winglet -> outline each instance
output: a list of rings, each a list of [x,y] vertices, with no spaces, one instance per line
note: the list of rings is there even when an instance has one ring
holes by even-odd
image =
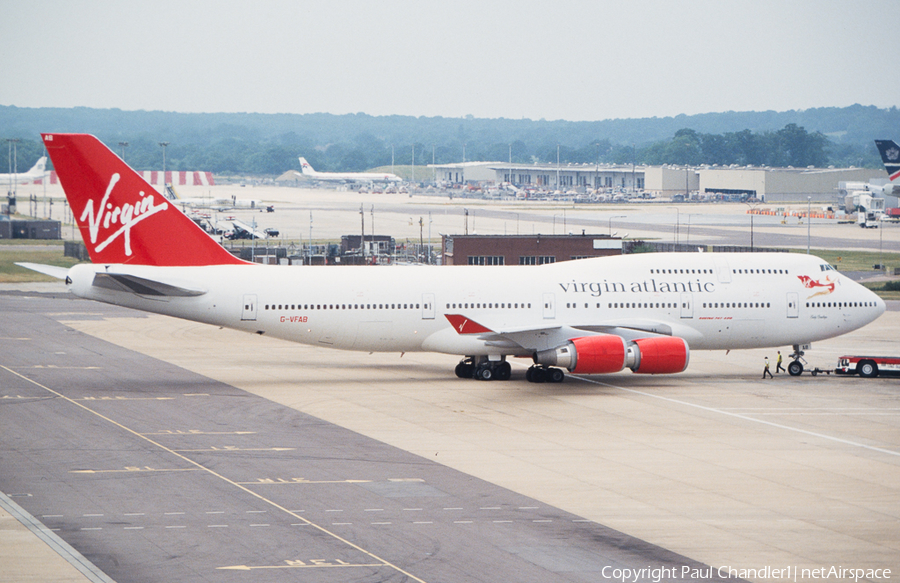
[[[462,315],[456,314],[445,314],[445,316],[457,332],[459,334],[475,334],[488,332],[489,333],[494,331]]]

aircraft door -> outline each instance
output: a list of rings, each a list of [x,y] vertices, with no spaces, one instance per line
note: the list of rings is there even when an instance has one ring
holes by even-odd
[[[422,319],[435,319],[435,295],[432,293],[424,293],[422,297]]]
[[[257,318],[257,295],[253,294],[245,294],[243,297],[243,306],[241,318],[242,321],[255,321]]]
[[[787,318],[799,318],[799,300],[798,293],[794,292],[787,292]]]
[[[720,256],[717,257],[718,254],[712,253],[713,259],[716,269],[717,278],[720,283],[731,283],[731,270],[726,259]]]
[[[692,293],[681,293],[681,319],[688,319],[693,318],[692,299]]]
[[[551,293],[543,293],[543,319],[555,319],[555,294]]]

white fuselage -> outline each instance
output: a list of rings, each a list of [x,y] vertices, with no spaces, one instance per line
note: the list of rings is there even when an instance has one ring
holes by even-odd
[[[388,173],[345,173],[319,172],[305,168],[301,171],[303,176],[316,180],[328,182],[338,182],[342,183],[355,182],[383,182],[387,183],[394,182],[402,182],[401,177]]]
[[[465,355],[518,355],[554,347],[579,334],[613,333],[628,338],[666,334],[684,338],[692,350],[731,349],[804,344],[843,334],[869,323],[882,314],[886,306],[878,296],[831,269],[819,258],[800,254],[728,254],[668,253],[632,255],[562,262],[540,266],[475,266],[311,267],[232,265],[197,267],[171,267],[79,265],[70,270],[71,288],[77,296],[152,312],[272,336],[306,344],[365,351],[432,351]],[[94,274],[105,270],[206,292],[191,296],[150,296],[92,286]],[[459,334],[444,315],[461,315],[491,332]]]
[[[0,185],[23,184],[30,184],[35,181],[43,179],[45,174],[46,157],[41,157],[33,167],[26,172],[22,173],[10,173],[0,174]]]

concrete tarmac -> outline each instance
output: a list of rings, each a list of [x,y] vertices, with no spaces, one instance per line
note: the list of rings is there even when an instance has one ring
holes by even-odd
[[[240,580],[250,567],[253,580],[278,580],[283,569],[302,568],[311,580],[603,580],[603,567],[660,565],[687,569],[707,565],[750,580],[821,580],[812,569],[882,569],[900,575],[900,382],[895,378],[865,379],[819,375],[760,380],[764,354],[774,361],[775,351],[694,352],[687,373],[657,377],[623,374],[567,379],[563,385],[526,384],[522,362],[507,383],[455,379],[455,357],[432,354],[358,354],[320,349],[72,299],[58,299],[44,289],[0,295],[3,312],[0,489],[115,580]],[[865,329],[815,345],[806,355],[810,367],[833,368],[841,353],[900,354],[900,312],[890,311]]]
[[[652,568],[705,570],[704,564],[450,467],[434,455],[408,452],[277,402],[76,330],[87,323],[135,320],[154,326],[152,319],[121,309],[59,296],[27,293],[0,295],[5,316],[0,325],[0,487],[5,555],[2,581],[54,580],[77,581],[280,581],[300,576],[309,581],[594,581],[605,568],[648,569],[636,581],[653,581]],[[13,517],[23,526],[12,529]]]

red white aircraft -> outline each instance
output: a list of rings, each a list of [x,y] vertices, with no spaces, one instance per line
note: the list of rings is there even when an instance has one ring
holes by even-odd
[[[432,351],[465,356],[456,369],[458,377],[507,380],[512,372],[507,357],[524,356],[534,360],[525,377],[534,382],[563,380],[565,370],[585,374],[614,373],[627,367],[637,373],[679,373],[687,368],[690,349],[717,350],[794,345],[790,373],[801,374],[801,346],[860,328],[883,314],[886,305],[878,296],[840,274],[819,258],[802,254],[657,253],[589,259],[534,266],[309,267],[267,266],[246,263],[229,254],[99,141],[90,135],[46,134],[42,137],[67,195],[93,262],[66,269],[30,264],[22,265],[65,279],[75,296],[318,346],[380,352]]]

